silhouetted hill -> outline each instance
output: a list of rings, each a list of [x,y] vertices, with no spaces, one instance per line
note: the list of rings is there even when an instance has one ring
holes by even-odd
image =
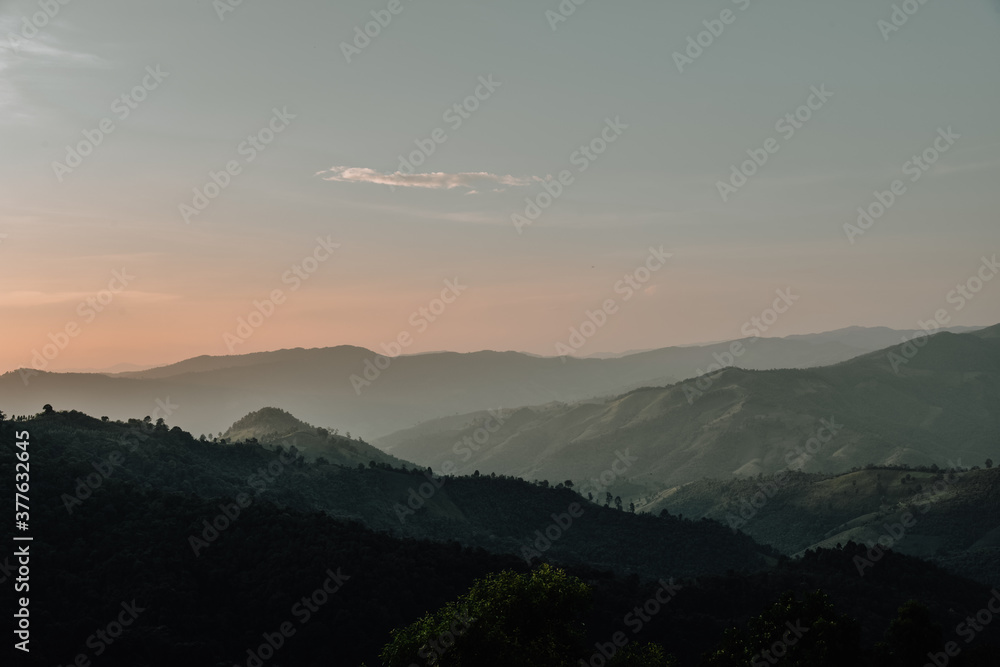
[[[135,420],[120,424],[75,413],[52,413],[29,420],[0,422],[0,440],[11,443],[28,435],[33,476],[31,487],[31,653],[20,657],[23,665],[70,664],[84,659],[110,667],[256,664],[293,665],[374,665],[393,628],[401,628],[467,591],[474,581],[499,571],[528,572],[528,565],[516,556],[465,547],[453,541],[420,540],[381,533],[317,510],[327,487],[343,509],[361,513],[393,477],[404,480],[399,489],[421,478],[419,473],[310,464],[258,446],[202,443],[179,429]],[[643,619],[641,642],[656,642],[691,666],[719,646],[726,628],[743,626],[776,603],[783,592],[824,589],[839,612],[859,621],[862,667],[888,664],[876,656],[876,647],[904,602],[913,598],[928,609],[928,626],[919,626],[921,645],[936,649],[955,637],[952,630],[992,599],[987,587],[950,575],[922,561],[888,551],[862,579],[855,563],[868,552],[857,545],[808,553],[801,561],[747,559],[758,547],[712,522],[636,516],[586,505],[585,514],[554,541],[579,540],[567,553],[584,553],[593,540],[620,573],[631,569],[620,560],[637,547],[662,568],[652,576],[622,576],[580,564],[568,568],[592,589],[590,602],[572,611],[583,616],[585,654],[566,658],[587,660],[593,646],[634,628],[631,623],[668,580],[680,585],[676,596]],[[547,489],[514,480],[465,478],[448,480],[422,511],[437,516],[443,530],[460,524],[443,520],[445,493],[462,515],[491,517],[496,527],[520,520],[519,533],[574,496],[568,489]],[[996,663],[997,628],[987,625],[955,664],[984,666]],[[684,579],[674,568],[706,571],[732,561],[730,572]],[[0,447],[0,465],[12,470],[18,448]],[[13,475],[0,479],[0,491],[12,498]],[[108,622],[127,619],[122,633]],[[503,502],[506,496],[518,497],[525,506]],[[350,494],[367,488],[368,497]],[[338,475],[353,482],[339,485]]]
[[[386,464],[331,465],[319,460],[311,463],[287,449],[268,450],[259,444],[202,442],[176,427],[152,426],[135,419],[126,423],[106,422],[75,412],[58,412],[17,423],[45,440],[45,456],[59,460],[47,468],[50,481],[73,497],[76,481],[94,472],[93,463],[121,457],[109,478],[166,493],[235,498],[242,494],[305,512],[321,511],[328,516],[354,521],[400,537],[456,541],[463,545],[522,557],[527,547],[556,562],[585,565],[653,578],[663,572],[692,576],[746,567],[765,567],[775,553],[715,522],[689,522],[666,516],[637,515],[592,503],[568,488],[553,488],[513,478],[430,476],[424,470],[394,469]],[[58,496],[50,501],[74,509],[78,503]],[[548,531],[561,534],[548,545],[538,537]],[[570,509],[579,505],[578,517]]]

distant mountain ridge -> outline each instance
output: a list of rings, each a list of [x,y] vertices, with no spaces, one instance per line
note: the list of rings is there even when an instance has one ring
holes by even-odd
[[[627,450],[640,461],[623,479],[639,486],[631,491],[639,495],[643,485],[678,485],[705,477],[749,476],[773,473],[793,465],[806,471],[835,473],[870,464],[944,465],[948,460],[981,461],[994,455],[1000,424],[1000,329],[999,325],[968,334],[941,333],[825,367],[805,369],[749,370],[729,367],[715,374],[667,386],[637,389],[608,400],[548,405],[516,410],[473,454],[460,463],[459,472],[474,469],[529,478],[586,480],[606,470],[618,452]],[[474,435],[476,426],[454,417],[437,425],[432,422],[379,439],[376,444],[416,463],[436,468],[456,457],[456,444]]]
[[[31,414],[44,404],[117,418],[149,414],[167,400],[179,406],[169,419],[193,433],[217,432],[249,412],[266,405],[280,406],[310,423],[333,424],[371,440],[431,419],[493,408],[512,408],[557,402],[571,402],[616,395],[644,386],[665,386],[706,371],[730,350],[730,342],[698,347],[672,347],[610,359],[542,357],[512,352],[431,353],[380,360],[375,352],[352,346],[285,350],[219,357],[202,356],[159,368],[114,375],[31,372],[12,372],[0,376],[0,404],[11,414]],[[744,339],[744,352],[734,363],[747,369],[804,368],[836,363],[897,342],[909,332],[852,328],[834,332],[786,338]],[[367,367],[377,359],[383,370]],[[357,385],[354,377],[371,384]]]
[[[377,353],[362,347],[345,345],[325,348],[289,348],[273,351],[221,356],[202,355],[171,364],[142,370],[131,370],[120,372],[102,371],[113,376],[143,379],[153,379],[239,367],[288,362],[312,353],[329,350],[347,354],[354,352],[366,357]],[[897,330],[886,327],[868,327],[853,326],[833,331],[813,334],[796,334],[768,340],[802,341],[810,344],[833,343],[866,351],[880,349],[899,343],[901,338],[916,335],[920,330]],[[693,344],[613,353],[599,353],[577,358],[586,359],[615,359],[660,353],[669,350],[695,349],[729,345],[731,341],[720,341],[712,343]],[[954,333],[967,333],[986,327],[951,327],[944,330]],[[404,356],[413,356],[461,354],[447,351],[437,351]],[[542,359],[549,357],[521,352],[511,353]]]
[[[221,356],[202,355],[164,366],[138,371],[115,373],[115,377],[142,379],[156,379],[179,376],[191,373],[202,373],[229,369],[262,365],[295,362],[311,353],[327,351],[349,355],[354,352],[359,356],[375,354],[364,348],[352,346],[336,346],[328,348],[292,348],[273,351]]]

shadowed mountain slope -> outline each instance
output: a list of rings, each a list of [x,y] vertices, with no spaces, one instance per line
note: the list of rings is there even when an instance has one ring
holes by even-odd
[[[602,475],[625,450],[636,464],[618,477],[639,485],[671,486],[707,477],[750,476],[790,468],[813,472],[842,472],[869,464],[946,465],[949,460],[980,461],[995,454],[1000,422],[1000,326],[966,334],[941,333],[915,343],[906,343],[823,368],[758,371],[730,368],[698,379],[663,387],[639,389],[609,400],[546,405],[509,412],[501,425],[484,413],[471,414],[463,425],[459,419],[430,423],[377,440],[376,444],[404,458],[437,469],[451,460],[460,472],[475,470],[532,478],[583,481]]]

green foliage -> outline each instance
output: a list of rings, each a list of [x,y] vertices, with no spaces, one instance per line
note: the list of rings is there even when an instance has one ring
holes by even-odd
[[[448,667],[471,666],[486,667],[516,665],[527,667],[569,667],[574,664],[573,656],[586,652],[583,630],[583,616],[590,601],[591,591],[586,584],[562,570],[544,564],[526,575],[505,571],[476,581],[469,592],[432,614],[426,615],[409,626],[393,632],[392,640],[383,650],[381,657],[387,667],[406,667],[414,662]]]
[[[765,494],[760,485],[770,478],[740,478],[728,480],[701,480],[676,489],[667,499],[642,509],[658,512],[667,507],[674,513],[732,523],[760,543],[767,544],[790,556],[816,545],[830,546],[852,540],[870,542],[886,532],[886,526],[900,522],[907,511],[917,519],[897,548],[911,555],[926,558],[949,568],[953,572],[988,584],[1000,578],[1000,553],[992,534],[997,528],[1000,515],[1000,468],[964,471],[932,471],[931,466],[874,466],[840,475],[794,473],[762,503],[758,502]],[[752,499],[759,507],[749,506]]]
[[[885,634],[885,640],[875,648],[880,659],[880,663],[886,667],[905,667],[922,664],[926,659],[928,653],[939,651],[943,643],[941,627],[933,622],[928,608],[916,600],[910,600],[899,608],[897,617],[891,622]]]
[[[763,614],[752,618],[743,629],[731,628],[724,633],[722,645],[705,660],[705,667],[755,667],[762,662],[773,664],[779,660],[783,667],[838,667],[845,664],[856,664],[860,656],[860,628],[854,620],[837,613],[824,592],[816,591],[800,599],[790,593],[785,594]]]
[[[645,644],[630,644],[614,655],[608,663],[608,667],[678,667],[677,659],[667,655],[663,648],[657,644],[647,643]]]

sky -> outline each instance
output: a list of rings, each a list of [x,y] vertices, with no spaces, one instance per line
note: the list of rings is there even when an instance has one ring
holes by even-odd
[[[780,336],[858,325],[911,329],[936,317],[951,326],[1000,323],[1000,285],[992,259],[1000,249],[1000,128],[1000,1],[945,2],[700,0],[682,2],[382,0],[353,3],[290,1],[0,0],[0,371],[29,367],[57,370],[169,363],[190,357],[348,344],[389,352],[492,349],[585,355],[738,338],[751,318],[764,318],[760,334]]]

